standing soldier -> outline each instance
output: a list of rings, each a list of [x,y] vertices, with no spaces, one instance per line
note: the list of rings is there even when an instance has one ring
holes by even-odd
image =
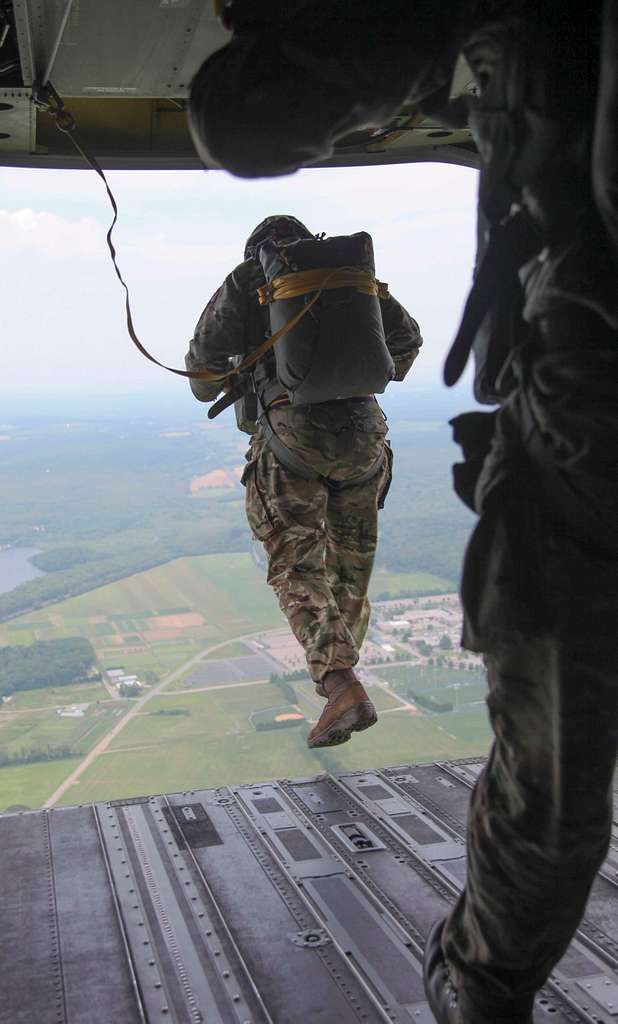
[[[208,304],[199,321],[186,358],[187,370],[224,373],[262,346],[265,338],[293,313],[299,325],[289,332],[285,322],[279,340],[254,363],[250,381],[243,377],[256,402],[256,422],[248,424],[246,413],[238,424],[252,435],[242,482],[246,488],[246,513],[254,536],[263,543],[268,559],[268,582],[273,587],[294,634],[304,648],[309,671],[327,705],[308,737],[309,747],[333,746],[349,740],[352,732],[364,730],[378,721],[375,709],[354,671],[368,626],[370,608],[367,594],[377,542],[377,512],[383,505],[391,480],[392,458],[384,416],[372,392],[383,389],[390,379],[403,380],[423,344],[417,323],[374,277],[371,239],[366,233],[324,240],[315,238],[294,216],[270,216],[253,231],[246,244],[244,261],[228,276]],[[213,401],[222,389],[222,382],[191,379],[192,392],[201,401]],[[276,287],[281,282],[289,287],[279,302]],[[310,351],[309,366],[300,364]]]

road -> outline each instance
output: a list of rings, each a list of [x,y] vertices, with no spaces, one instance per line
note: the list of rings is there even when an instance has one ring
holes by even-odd
[[[116,723],[108,733],[98,742],[69,775],[42,805],[44,809],[51,808],[59,802],[69,788],[75,784],[86,770],[101,754],[105,752],[116,737],[135,716],[139,714],[147,703],[162,692],[168,685],[207,655],[225,646],[234,641],[245,641],[264,634],[262,630],[254,633],[227,639],[202,650],[165,677],[162,681],[133,703],[129,710]]]

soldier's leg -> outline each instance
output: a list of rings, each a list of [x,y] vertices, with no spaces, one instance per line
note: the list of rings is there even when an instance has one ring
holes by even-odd
[[[486,1024],[528,1018],[534,995],[565,951],[583,913],[593,879],[606,854],[611,825],[611,789],[617,742],[618,698],[614,668],[603,654],[546,638],[495,651],[487,659],[490,692],[488,703],[496,742],[474,793],[469,818],[468,845],[468,875],[465,890],[445,925],[442,944],[459,996],[462,1024]]]
[[[253,442],[253,456],[242,477],[246,487],[246,513],[254,536],[262,541],[268,558],[268,582],[273,587],[294,634],[305,650],[309,673],[318,682],[329,671],[351,667],[358,661],[357,645],[340,612],[325,569],[325,551],[326,541],[325,522],[328,498],[328,491],[325,485],[295,476],[283,467],[263,444]]]
[[[390,479],[390,468],[386,463],[381,472],[365,484],[329,492],[326,519],[326,568],[332,591],[340,612],[359,649],[365,637],[370,615],[370,606],[367,594],[377,546],[378,508],[379,500]]]

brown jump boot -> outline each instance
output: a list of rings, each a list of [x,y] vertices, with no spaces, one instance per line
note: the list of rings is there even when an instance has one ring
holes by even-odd
[[[377,722],[376,709],[351,668],[329,671],[321,682],[316,684],[316,693],[327,698],[327,703],[318,721],[308,735],[308,744],[310,748],[328,747],[338,745],[349,740],[352,732],[365,730]]]

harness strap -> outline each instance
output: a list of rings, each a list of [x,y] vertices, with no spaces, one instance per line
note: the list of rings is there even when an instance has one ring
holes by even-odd
[[[342,288],[353,288],[364,294],[388,298],[388,285],[377,280],[370,272],[354,267],[341,267],[339,268],[319,268],[295,272],[278,277],[257,289],[260,305],[265,305],[274,301],[302,296],[317,290],[326,290]]]
[[[368,470],[350,480],[340,481],[325,476],[319,473],[295,452],[284,443],[274,430],[268,416],[268,409],[263,406],[262,397],[258,393],[257,397],[258,407],[258,414],[257,421],[261,429],[268,447],[285,468],[301,478],[321,482],[332,490],[339,491],[368,482],[376,476],[383,466],[387,451],[383,450],[379,457]]]

